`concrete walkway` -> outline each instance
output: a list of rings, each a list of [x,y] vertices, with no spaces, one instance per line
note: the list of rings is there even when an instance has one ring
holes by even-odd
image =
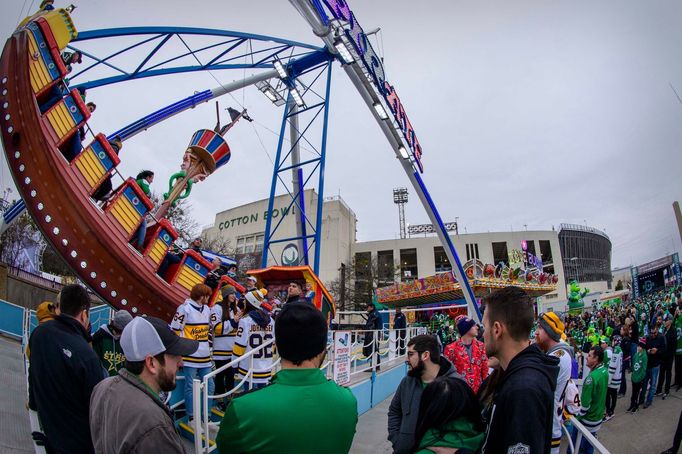
[[[635,414],[626,413],[630,400],[631,387],[629,385],[627,397],[618,399],[615,415],[613,419],[603,424],[598,436],[600,442],[613,454],[657,454],[671,447],[673,438],[682,409],[682,391],[674,392],[665,400],[655,396],[652,406],[645,410],[641,409]],[[359,454],[392,453],[391,445],[387,440],[387,415],[391,397],[359,417],[356,433],[350,453]]]
[[[16,341],[0,336],[0,384],[0,426],[2,430],[0,437],[0,452],[9,454],[20,453],[30,453],[34,452],[30,429],[28,413],[26,409],[27,397],[25,377],[20,343]]]

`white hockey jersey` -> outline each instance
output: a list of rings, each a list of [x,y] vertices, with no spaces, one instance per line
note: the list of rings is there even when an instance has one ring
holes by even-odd
[[[614,389],[619,389],[622,381],[622,366],[623,354],[620,348],[617,348],[615,352],[612,352],[609,360],[608,371],[608,387]]]
[[[185,338],[199,341],[199,347],[195,353],[187,357],[183,357],[183,363],[184,367],[204,368],[213,366],[210,354],[209,335],[212,329],[211,320],[211,309],[206,305],[201,305],[188,298],[183,304],[179,306],[171,323],[171,329],[179,336]]]
[[[547,354],[555,357],[559,359],[559,373],[557,379],[557,383],[554,394],[554,406],[553,425],[551,446],[553,454],[559,452],[562,434],[562,420],[563,414],[564,394],[568,381],[571,377],[572,364],[571,347],[564,343],[560,343],[548,350]]]
[[[223,314],[223,308],[218,303],[212,308],[211,321],[214,328],[213,333],[214,333],[212,349],[212,359],[222,361],[232,361],[232,354],[237,332],[237,328],[233,327],[229,319],[222,322]],[[234,319],[236,314],[231,310],[230,318]]]
[[[274,321],[266,314],[260,311],[251,311],[249,314],[240,319],[233,349],[233,356],[237,357],[245,355],[254,350],[258,349],[262,344],[274,339]],[[251,380],[252,383],[268,383],[272,373],[272,367],[275,347],[274,343],[269,346],[259,351],[253,355],[253,374]],[[251,358],[246,358],[239,362],[237,374],[240,379],[248,374]]]

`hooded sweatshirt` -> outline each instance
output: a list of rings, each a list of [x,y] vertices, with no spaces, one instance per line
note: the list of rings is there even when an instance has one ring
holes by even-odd
[[[554,392],[559,371],[559,359],[545,354],[534,344],[523,350],[513,358],[506,369],[495,393],[490,415],[486,418],[489,422],[486,440],[481,453],[496,453],[519,452],[542,453],[549,452],[551,448],[554,402]]]
[[[233,351],[233,357],[238,357],[246,355],[251,351],[257,349],[263,344],[274,339],[274,322],[272,318],[260,309],[256,309],[251,311],[245,316],[239,320]],[[272,373],[272,367],[275,344],[273,343],[253,355],[253,359],[247,358],[239,362],[237,371],[241,376],[246,376],[250,370],[250,365],[252,360],[252,370],[253,374],[251,378],[251,383],[268,383]]]
[[[118,370],[122,367],[125,361],[125,357],[120,345],[120,339],[115,338],[111,332],[108,325],[104,325],[92,336],[92,345],[93,349],[99,358],[103,366],[107,371],[110,377],[118,374]]]
[[[446,424],[442,430],[434,428],[427,431],[424,435],[415,454],[431,454],[432,452],[428,447],[442,447],[457,448],[459,453],[463,450],[473,452],[478,452],[483,442],[485,435],[483,431],[477,431],[472,422],[465,418],[460,418]]]
[[[408,375],[402,379],[394,395],[389,407],[388,418],[388,440],[392,443],[395,454],[409,453],[415,442],[415,435],[421,397],[424,387],[421,378]],[[440,368],[437,376],[442,376],[463,379],[456,371],[453,366],[444,356],[440,356],[439,361]]]

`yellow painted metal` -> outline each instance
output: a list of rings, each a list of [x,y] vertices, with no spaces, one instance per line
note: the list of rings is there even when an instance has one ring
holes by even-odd
[[[93,150],[91,147],[87,147],[77,159],[76,162],[76,166],[86,179],[90,185],[90,189],[94,188],[94,187],[105,173],[105,169],[95,155]]]
[[[166,251],[167,251],[168,247],[162,240],[157,238],[154,243],[153,247],[150,249],[149,256],[155,264],[159,264],[165,255]]]

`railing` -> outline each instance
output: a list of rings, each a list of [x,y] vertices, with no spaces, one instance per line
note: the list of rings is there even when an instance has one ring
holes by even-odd
[[[56,290],[60,290],[65,286],[61,283],[56,280],[51,280],[39,275],[8,265],[8,274],[41,286],[51,288]]]
[[[194,380],[192,386],[194,420],[192,426],[194,433],[195,453],[210,453],[217,449],[216,445],[209,442],[209,415],[212,409],[208,408],[208,399],[219,399],[234,395],[241,389],[245,388],[252,389],[253,358],[266,348],[271,347],[276,340],[272,339],[244,355],[234,359],[221,367],[208,374],[201,380]],[[380,358],[386,358],[385,366],[387,370],[394,366],[403,364],[408,341],[412,337],[422,332],[424,328],[415,327],[398,330],[365,330],[343,331],[351,334],[351,362],[350,385],[359,382],[358,378],[366,372],[376,373],[378,364]],[[208,395],[209,381],[227,368],[236,367],[240,362],[248,359],[249,364],[248,373],[230,390],[222,394],[214,395]],[[335,362],[334,353],[334,335],[331,341],[327,346],[327,360],[321,365],[320,369],[325,371],[326,378],[333,378]],[[281,359],[277,357],[269,368],[274,373],[280,369]],[[372,349],[368,356],[363,355],[366,349]],[[365,337],[371,335],[371,340],[365,341]]]
[[[610,454],[610,451],[603,446],[591,432],[574,417],[571,417],[567,422],[562,425],[562,429],[567,437],[569,445],[568,453],[578,453],[585,443],[589,444],[594,450],[594,452],[601,454]],[[574,444],[572,439],[572,435],[568,427],[569,423],[577,433],[576,439]]]

